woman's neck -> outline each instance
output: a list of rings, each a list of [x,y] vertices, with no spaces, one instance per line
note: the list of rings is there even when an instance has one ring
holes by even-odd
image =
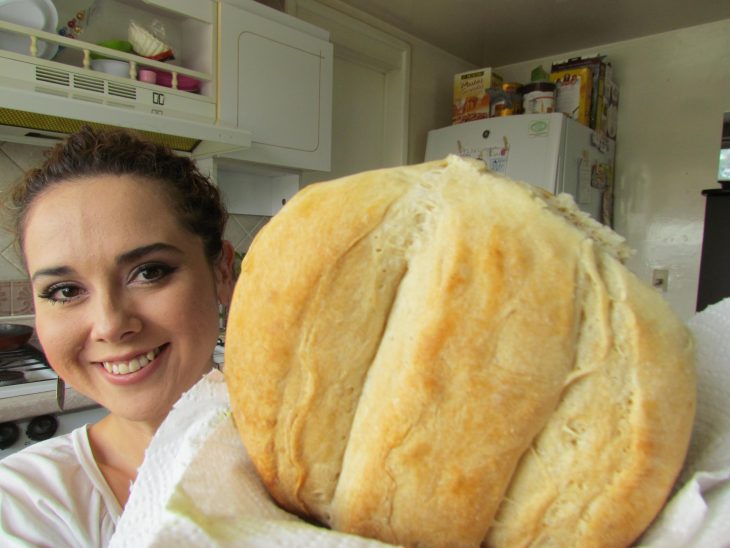
[[[133,421],[114,415],[110,414],[89,428],[89,437],[94,457],[99,468],[113,492],[122,507],[126,504],[132,482],[136,479],[138,469],[142,463],[145,452],[160,422],[153,423]]]

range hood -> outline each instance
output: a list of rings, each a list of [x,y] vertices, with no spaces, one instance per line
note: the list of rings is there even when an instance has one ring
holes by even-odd
[[[203,157],[247,149],[252,141],[250,132],[222,127],[182,118],[145,113],[109,100],[90,98],[82,94],[70,92],[66,95],[56,95],[55,91],[38,87],[31,89],[10,78],[3,78],[0,84],[0,139],[29,144],[48,144],[49,140],[58,140],[86,125],[94,127],[121,127],[134,129],[151,140],[168,145],[174,150],[196,157]]]
[[[199,158],[249,149],[251,145],[251,133],[240,129],[225,127],[217,123],[217,106],[214,97],[148,84],[129,78],[122,78],[86,68],[50,61],[42,58],[0,49],[0,140],[47,146],[86,125],[97,127],[122,127],[136,130],[151,140],[169,145],[174,150]],[[0,28],[16,32],[27,31],[29,35],[79,47],[75,41],[34,29],[30,30],[1,20]],[[214,82],[205,82],[206,74],[179,67],[171,67],[153,62],[145,64],[171,69],[185,76],[199,77],[207,86],[214,86]],[[131,69],[136,70],[135,56],[90,45],[89,49],[110,53],[117,59],[130,61]]]

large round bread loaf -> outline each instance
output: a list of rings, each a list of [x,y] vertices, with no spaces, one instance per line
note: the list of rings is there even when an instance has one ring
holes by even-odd
[[[244,261],[229,316],[225,371],[235,422],[266,487],[283,508],[336,529],[407,546],[626,546],[639,536],[664,504],[685,457],[694,415],[695,390],[692,337],[656,291],[640,281],[623,266],[623,239],[579,211],[568,196],[556,196],[487,172],[481,162],[450,157],[443,161],[364,173],[308,187],[296,195],[257,236]]]

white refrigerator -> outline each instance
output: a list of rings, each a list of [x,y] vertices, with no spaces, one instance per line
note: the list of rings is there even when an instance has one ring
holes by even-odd
[[[555,194],[570,193],[579,207],[601,222],[611,225],[613,193],[614,142],[561,113],[527,114],[491,118],[454,125],[430,131],[427,138],[426,161],[440,159],[451,153],[478,158],[484,161],[491,170],[548,190]]]

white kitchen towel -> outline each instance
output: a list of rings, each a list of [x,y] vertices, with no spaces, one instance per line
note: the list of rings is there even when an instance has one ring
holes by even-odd
[[[641,540],[641,546],[656,548],[720,548],[730,547],[730,297],[695,314],[688,324],[694,335],[697,354],[698,398],[697,412],[687,459],[677,484],[679,488]]]
[[[381,543],[311,525],[275,505],[260,481],[232,420],[223,374],[214,370],[183,396],[160,427],[148,449],[122,516],[110,544],[110,548],[160,546],[181,548],[188,547],[326,547],[359,548],[385,546]]]
[[[223,374],[213,371],[181,398],[154,437],[110,546],[136,548],[143,546],[207,547],[334,546],[346,548],[384,546],[379,543],[313,526],[282,510],[273,503],[259,479],[233,424]],[[649,548],[730,547],[730,369],[730,298],[696,315],[689,323],[694,335],[697,349],[698,388],[698,410],[687,460],[677,483],[677,491],[637,545]]]

